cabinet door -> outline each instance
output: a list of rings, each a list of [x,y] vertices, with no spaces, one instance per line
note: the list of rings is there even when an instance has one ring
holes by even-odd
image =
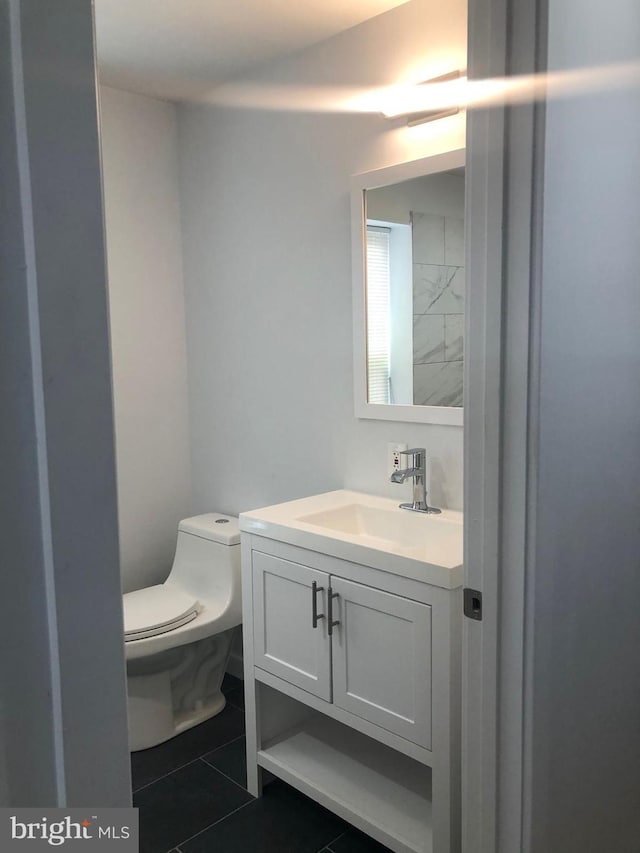
[[[341,623],[333,629],[333,702],[338,706],[426,748],[431,748],[431,606],[352,582],[332,577],[333,605],[333,618]]]
[[[331,673],[330,638],[327,631],[326,606],[329,575],[322,572],[258,551],[252,551],[252,562],[254,606],[254,637],[255,665],[327,701],[331,701]],[[313,628],[314,582],[316,582],[315,603],[318,616],[317,627]]]

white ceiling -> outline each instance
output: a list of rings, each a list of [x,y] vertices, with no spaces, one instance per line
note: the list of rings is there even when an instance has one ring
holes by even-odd
[[[266,60],[302,49],[402,4],[408,0],[95,0],[97,47],[100,81],[109,85],[158,97],[176,100],[198,100],[203,92]]]

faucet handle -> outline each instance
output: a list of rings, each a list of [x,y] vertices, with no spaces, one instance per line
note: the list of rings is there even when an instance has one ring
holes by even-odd
[[[426,465],[426,448],[414,448],[404,451],[398,451],[402,455],[406,455],[413,458],[411,463],[413,470],[420,471],[423,475]]]
[[[414,461],[413,462],[414,467],[419,468],[423,465],[426,457],[426,448],[414,448],[404,451],[398,451],[402,455],[413,456]]]

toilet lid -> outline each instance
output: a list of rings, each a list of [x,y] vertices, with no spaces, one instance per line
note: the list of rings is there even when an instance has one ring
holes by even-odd
[[[128,593],[123,596],[125,641],[141,639],[168,632],[195,619],[202,609],[198,600],[175,585],[166,583]]]

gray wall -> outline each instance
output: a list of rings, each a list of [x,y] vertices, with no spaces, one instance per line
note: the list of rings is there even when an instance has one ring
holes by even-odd
[[[427,447],[431,455],[431,502],[459,509],[462,504],[462,428],[356,420],[353,399],[349,175],[359,172],[464,146],[464,115],[412,129],[376,116],[273,111],[183,105],[179,122],[194,509],[236,511],[345,486],[404,499],[404,488],[387,484],[386,442],[398,440]],[[441,7],[425,0],[415,0],[290,58],[265,66],[252,82],[278,86],[300,100],[298,86],[320,87],[326,100],[335,97],[332,87],[348,85],[379,86],[409,76],[421,80],[454,64],[464,68],[466,48],[466,3],[460,0]]]
[[[0,420],[0,576],[2,625],[0,714],[0,806],[15,804],[50,804],[56,801],[54,726],[51,653],[48,644],[48,607],[38,491],[39,481],[35,409],[31,381],[33,366],[29,335],[29,308],[13,94],[13,78],[9,7],[9,0],[0,3],[0,172],[2,188],[0,195],[0,329],[0,397],[3,414]]]
[[[91,9],[90,0],[63,0],[47,8],[46,27],[38,0],[2,1],[2,14],[12,8],[12,70],[2,65],[2,92],[15,85],[15,126],[3,124],[3,187],[8,185],[12,217],[4,217],[3,268],[10,286],[1,291],[8,311],[1,310],[3,358],[2,407],[2,573],[6,614],[2,646],[6,659],[3,679],[9,799],[16,805],[121,806],[130,802],[121,600],[119,580],[115,472],[105,265]],[[16,149],[19,157],[20,185],[15,182]]]
[[[117,467],[121,575],[124,592],[163,582],[169,573],[174,553],[178,520],[190,515],[191,501],[186,354],[178,173],[176,108],[173,104],[101,86],[100,109],[107,248]]]
[[[549,102],[546,119],[542,270],[540,396],[538,497],[532,534],[535,538],[534,628],[532,842],[534,853],[633,853],[640,845],[640,545],[640,282],[640,81],[636,75],[633,88]],[[640,8],[635,0],[618,0],[605,4],[591,0],[553,0],[549,5],[549,66],[552,70],[635,60],[640,58]]]

